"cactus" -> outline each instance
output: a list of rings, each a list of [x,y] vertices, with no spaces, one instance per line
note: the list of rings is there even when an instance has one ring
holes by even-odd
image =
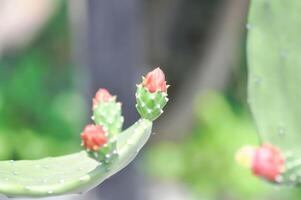
[[[133,125],[124,131],[118,133],[116,127],[120,128],[121,121],[115,122],[111,122],[102,116],[98,119],[95,118],[96,125],[90,124],[84,130],[81,136],[83,140],[83,146],[85,150],[81,152],[59,157],[51,157],[38,160],[2,161],[0,161],[0,193],[9,197],[38,197],[53,196],[67,194],[82,193],[91,189],[122,169],[132,161],[151,135],[152,124],[152,120],[143,118],[139,120]],[[121,120],[120,109],[120,104],[116,103],[114,98],[104,98],[106,101],[99,101],[97,94],[93,101],[94,116],[103,112],[110,120],[110,116],[114,116],[114,120]],[[113,151],[115,158],[111,159]],[[105,157],[99,157],[104,153]],[[113,128],[108,127],[113,124]],[[111,148],[106,148],[111,144]]]
[[[105,163],[109,163],[116,158],[116,151],[114,151],[116,147],[116,136],[121,130],[124,119],[121,113],[121,103],[116,101],[116,97],[111,95],[107,90],[102,88],[98,90],[98,91],[93,99],[93,114],[92,118],[96,124],[101,126],[105,130],[107,139],[108,139],[107,143],[100,149],[96,151],[89,152],[91,156],[100,161],[105,161]]]
[[[299,143],[301,140],[301,123],[299,122],[301,114],[301,92],[300,88],[301,82],[301,56],[300,58],[301,48],[299,44],[301,32],[301,1],[295,0],[286,1],[280,0],[252,0],[251,2],[248,23],[247,55],[249,72],[248,77],[248,101],[258,129],[261,143],[269,143],[278,147],[285,160],[285,170],[272,182],[288,185],[296,185],[301,183],[301,148]]]
[[[163,113],[163,109],[167,102],[168,102],[167,93],[167,87],[165,79],[164,74],[160,68],[157,68],[151,72],[148,73],[145,78],[143,76],[143,81],[141,84],[137,85],[136,100],[137,102],[136,107],[138,111],[142,118],[148,119],[152,121],[156,119]]]
[[[120,102],[116,102],[116,97],[111,96],[111,95],[108,91],[104,89],[100,89],[96,94],[94,98],[93,99],[93,116],[92,118],[96,124],[100,124],[104,126],[111,134],[115,135],[121,131],[123,122],[124,120],[121,114],[121,104]]]

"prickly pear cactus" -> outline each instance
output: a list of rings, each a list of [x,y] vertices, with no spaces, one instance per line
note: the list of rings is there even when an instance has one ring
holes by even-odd
[[[168,101],[167,94],[167,90],[168,86],[166,84],[165,78],[164,74],[160,68],[156,68],[156,69],[149,73],[144,77],[142,78],[143,80],[141,84],[137,85],[136,100],[137,102],[136,107],[138,111],[142,118],[152,120],[152,121],[156,119],[163,113],[163,109],[165,105],[166,105]]]
[[[82,144],[84,151],[60,157],[51,157],[38,160],[4,161],[0,161],[0,193],[9,197],[40,197],[79,193],[85,192],[93,188],[108,178],[122,169],[132,161],[147,141],[151,134],[153,118],[149,119],[143,117],[126,130],[121,132],[122,120],[120,104],[115,102],[116,98],[111,96],[108,91],[101,89],[96,95],[93,101],[94,120],[96,124],[90,124],[86,126],[81,135],[83,141]],[[155,77],[147,83],[157,91],[161,91],[157,84],[158,82],[158,77]],[[161,83],[166,81],[161,79]],[[155,105],[157,100],[153,100]],[[148,87],[144,85],[140,87]]]
[[[96,124],[100,124],[104,126],[111,134],[115,135],[121,131],[124,119],[122,115],[121,114],[121,104],[120,102],[116,102],[116,97],[112,96],[107,90],[102,88],[98,91],[93,99],[93,114],[92,118]]]
[[[249,72],[248,83],[248,101],[257,126],[260,137],[262,143],[269,143],[278,147],[285,160],[285,168],[274,182],[292,185],[300,184],[301,180],[301,148],[300,144],[301,138],[301,125],[300,121],[301,115],[301,48],[300,44],[301,28],[301,1],[297,0],[291,0],[287,1],[279,0],[253,0],[251,1],[248,23],[247,56]]]

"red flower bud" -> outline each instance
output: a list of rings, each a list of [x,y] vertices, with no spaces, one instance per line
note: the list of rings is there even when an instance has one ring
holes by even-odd
[[[147,88],[149,92],[153,93],[157,91],[166,92],[167,92],[167,87],[165,79],[165,76],[162,70],[159,67],[148,73],[143,81],[142,85]]]
[[[277,176],[279,176],[285,169],[285,160],[283,156],[278,148],[270,144],[264,144],[259,148],[255,150],[254,156],[252,164],[252,170],[255,175],[262,177],[270,181],[276,181]]]
[[[95,97],[93,99],[93,108],[97,107],[98,104],[103,102],[107,102],[114,97],[105,89],[104,88],[100,88],[95,95]]]
[[[106,133],[102,126],[90,124],[85,127],[83,132],[81,135],[82,140],[84,147],[88,150],[96,151],[100,149],[103,145],[107,143],[107,140]]]

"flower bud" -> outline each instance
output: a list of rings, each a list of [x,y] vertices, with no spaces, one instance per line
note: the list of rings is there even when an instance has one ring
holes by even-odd
[[[147,88],[147,90],[151,93],[155,93],[156,91],[167,92],[167,87],[165,79],[165,76],[162,70],[159,67],[155,69],[147,74],[142,83],[143,87]]]
[[[81,134],[82,142],[83,146],[88,150],[95,151],[99,150],[103,145],[107,143],[106,131],[104,130],[102,126],[98,125],[88,124],[84,129],[83,133]]]
[[[108,92],[109,91],[103,88],[100,88],[95,95],[95,97],[93,99],[93,109],[97,107],[100,104],[98,103],[107,102],[109,101],[113,98],[115,98]]]
[[[165,76],[163,72],[160,68],[156,68],[156,69],[148,73],[147,74],[145,78],[143,76],[143,79],[142,84],[137,85],[136,98],[136,102],[137,102],[136,106],[137,110],[142,118],[147,119],[151,121],[153,121],[159,117],[163,112],[163,107],[167,104],[168,100],[167,88],[168,86],[166,85]]]
[[[257,175],[270,181],[276,181],[276,179],[279,175],[285,171],[285,160],[280,150],[276,147],[270,144],[263,144],[260,148],[256,149],[253,160],[252,164],[252,168],[253,174]]]

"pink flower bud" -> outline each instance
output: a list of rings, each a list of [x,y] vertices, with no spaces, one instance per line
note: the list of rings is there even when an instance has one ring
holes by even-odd
[[[153,93],[157,91],[166,92],[167,92],[167,87],[165,79],[165,76],[162,70],[159,67],[148,73],[143,81],[142,85],[146,88],[147,88],[149,92]]]
[[[260,148],[256,149],[253,160],[252,165],[252,170],[255,175],[262,177],[270,181],[276,181],[276,179],[280,174],[284,172],[285,168],[285,160],[283,156],[278,148],[270,144],[263,144]]]
[[[103,102],[107,102],[114,97],[105,89],[104,88],[100,88],[95,95],[95,97],[93,99],[93,108],[97,107],[98,104]]]
[[[85,127],[83,132],[81,135],[82,140],[84,147],[88,150],[96,151],[100,149],[103,145],[107,143],[106,131],[101,127],[103,126],[90,124]]]

